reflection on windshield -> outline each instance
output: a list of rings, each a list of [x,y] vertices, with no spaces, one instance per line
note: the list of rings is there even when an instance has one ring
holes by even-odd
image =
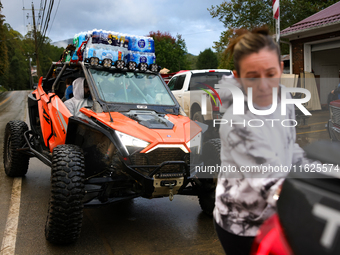
[[[90,69],[91,72],[96,84],[100,97],[105,101],[111,103],[120,103],[143,104],[166,105],[171,106],[175,104],[159,77],[153,74],[127,72],[121,73],[113,73],[103,70]]]

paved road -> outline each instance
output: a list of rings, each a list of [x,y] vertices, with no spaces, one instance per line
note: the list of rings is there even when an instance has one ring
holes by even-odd
[[[124,203],[93,209],[85,209],[81,236],[75,244],[67,246],[57,246],[49,244],[44,238],[44,229],[48,206],[50,169],[36,159],[31,159],[27,175],[22,180],[19,219],[15,245],[15,254],[21,255],[34,254],[126,254],[224,254],[214,231],[211,218],[202,213],[196,197],[176,196],[172,202],[167,198],[149,200],[140,198]],[[22,91],[7,92],[0,95],[0,244],[2,243],[10,206],[13,179],[5,176],[3,168],[3,136],[6,123],[13,119],[27,120],[26,100],[28,92]]]
[[[325,126],[327,123],[329,119],[329,110],[324,110],[320,111],[315,111],[311,112],[312,116],[308,118],[308,119],[305,125],[302,125],[302,128],[297,128],[296,132],[297,134],[297,142],[302,148],[307,145],[315,141],[320,140],[330,140],[328,132],[326,127]]]

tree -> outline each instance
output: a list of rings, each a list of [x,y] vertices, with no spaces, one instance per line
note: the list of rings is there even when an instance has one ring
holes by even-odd
[[[151,31],[148,36],[153,38],[155,42],[156,63],[162,67],[164,67],[170,70],[170,72],[175,72],[180,70],[187,69],[189,65],[186,57],[187,51],[185,42],[181,35],[177,34],[176,37],[171,36],[171,34],[167,32],[161,32],[159,31],[155,32]]]
[[[226,31],[222,32],[219,42],[215,42],[213,47],[218,52],[220,60],[219,68],[228,68],[233,65],[233,64],[224,51],[228,45],[229,41],[234,35],[234,30],[240,28],[250,29],[256,27],[267,25],[273,33],[275,29],[272,7],[272,0],[232,0],[228,1],[224,1],[221,5],[213,6],[208,10],[213,18],[217,18],[224,24]],[[280,26],[282,30],[304,19],[337,2],[339,0],[311,0],[307,1],[303,0],[280,0]],[[287,48],[282,47],[282,52],[287,54]]]
[[[35,52],[34,42],[31,35],[32,32],[27,33],[24,38],[18,31],[13,30],[9,24],[6,23],[1,26],[2,31],[5,35],[5,46],[7,50],[7,65],[2,74],[0,74],[0,84],[8,90],[21,90],[30,88],[30,79],[29,58],[33,58],[32,65],[35,65],[34,51]],[[58,61],[63,49],[54,46],[50,44],[51,40],[48,38],[39,46],[39,59],[42,64],[41,67],[42,74],[46,74],[51,65],[52,61]],[[4,61],[0,61],[1,65]]]
[[[218,62],[217,57],[213,51],[209,48],[207,49],[206,49],[198,55],[198,57],[196,65],[197,69],[216,69],[218,66]]]
[[[0,77],[3,76],[8,66],[8,59],[6,41],[6,36],[5,32],[4,27],[5,16],[1,14],[2,4],[0,0],[0,54],[1,58],[0,65]]]
[[[22,41],[23,37],[20,33],[14,30],[7,24],[5,24],[6,28],[7,38],[8,59],[9,65],[7,70],[5,74],[6,87],[12,89],[16,90],[21,89],[25,89],[29,88],[27,82],[29,78],[29,65],[24,54],[24,50]]]
[[[197,69],[196,65],[198,57],[198,56],[190,54],[189,52],[186,56],[187,60],[189,66],[188,67],[189,70],[192,70]]]

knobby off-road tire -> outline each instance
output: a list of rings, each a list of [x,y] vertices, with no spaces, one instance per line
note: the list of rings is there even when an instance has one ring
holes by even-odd
[[[65,144],[67,145],[58,145],[53,151],[52,158],[52,162],[51,191],[48,214],[45,229],[45,236],[48,241],[55,244],[68,244],[76,241],[80,234],[81,230],[83,214],[84,181],[85,169],[83,152],[78,146]]]
[[[26,123],[19,120],[14,120],[16,121],[11,121],[7,123],[5,130],[4,140],[3,159],[4,166],[6,175],[12,177],[20,177],[24,176],[27,172],[29,163],[29,156],[28,156],[16,150],[21,147],[25,144],[24,133],[29,129]]]
[[[212,217],[215,204],[215,200],[216,180],[217,176],[211,176],[211,178],[207,178],[199,179],[202,185],[200,188],[198,197],[200,206],[203,212],[208,215]],[[220,158],[221,142],[219,138],[214,138],[216,139],[211,139],[206,142],[203,146],[203,157],[205,165],[210,166],[216,166],[216,164],[220,166],[221,164]]]

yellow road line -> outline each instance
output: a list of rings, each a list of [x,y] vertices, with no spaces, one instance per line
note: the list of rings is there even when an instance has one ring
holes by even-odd
[[[22,179],[21,177],[19,178],[15,178],[13,179],[13,183],[11,199],[9,211],[8,215],[4,234],[2,242],[2,244],[0,252],[1,255],[14,255],[15,253],[15,249],[17,233],[18,228],[19,216],[20,207],[21,193]]]
[[[9,96],[10,97],[8,97],[0,103],[0,106],[6,102],[12,97],[13,93],[14,93],[16,92],[11,92]]]
[[[304,134],[312,133],[321,132],[327,131],[327,129],[322,129],[324,130],[317,130],[305,132],[297,133],[297,135]]]
[[[315,123],[309,124],[307,125],[312,125],[325,124],[329,122],[318,122],[320,123]]]

